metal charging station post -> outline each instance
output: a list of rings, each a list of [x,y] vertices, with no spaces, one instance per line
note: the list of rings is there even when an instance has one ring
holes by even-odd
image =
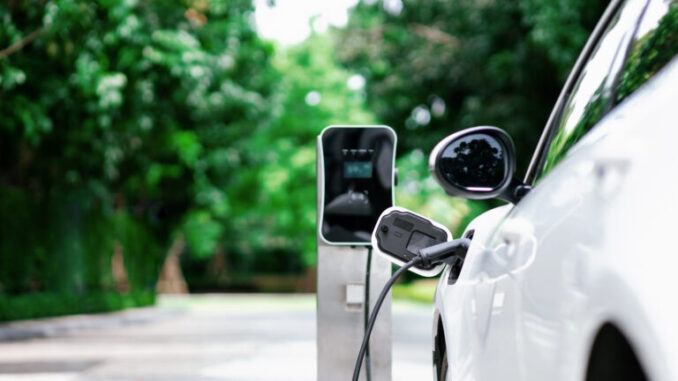
[[[371,233],[382,211],[393,205],[393,187],[395,183],[395,161],[396,133],[388,126],[328,126],[318,136],[317,159],[317,331],[317,379],[323,381],[350,380],[363,337],[368,317],[382,288],[391,276],[391,263],[377,255],[369,255]],[[369,345],[369,356],[361,370],[361,380],[391,381],[391,297],[389,293],[377,318]],[[369,308],[365,310],[367,297]]]

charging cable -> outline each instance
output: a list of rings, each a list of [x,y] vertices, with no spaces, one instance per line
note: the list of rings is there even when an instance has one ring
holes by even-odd
[[[369,320],[369,310],[370,302],[369,304],[370,284],[371,267],[372,253],[372,246],[367,246],[367,261],[366,266],[365,287],[364,310],[364,329],[367,333],[367,329]],[[371,363],[369,345],[368,341],[366,348],[365,362],[366,372],[366,381],[371,381]]]
[[[453,258],[464,258],[470,244],[472,240],[465,238],[461,238],[456,240],[445,242],[429,247],[420,250],[418,255],[413,258],[396,271],[387,282],[379,295],[369,319],[359,353],[356,361],[352,381],[358,381],[359,376],[362,363],[366,353],[370,337],[379,311],[387,294],[397,279],[406,271],[410,268],[416,265],[429,266],[448,261]]]

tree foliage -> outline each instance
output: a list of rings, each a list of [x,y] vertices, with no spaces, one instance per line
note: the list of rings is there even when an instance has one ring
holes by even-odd
[[[378,2],[361,2],[352,13],[347,27],[336,43],[340,60],[349,67],[360,72],[368,79],[368,103],[380,119],[396,128],[400,136],[404,153],[419,146],[428,152],[438,140],[454,131],[475,125],[497,125],[509,131],[516,142],[520,168],[524,170],[564,79],[600,13],[604,2],[519,0],[506,1],[442,0],[429,1],[405,0]]]
[[[76,223],[86,215],[120,227],[94,235],[102,241],[98,255],[111,257],[105,242],[122,242],[129,273],[134,273],[135,262],[152,288],[160,257],[175,232],[184,231],[193,254],[200,256],[212,255],[215,246],[231,232],[233,201],[251,187],[246,171],[240,171],[255,159],[246,148],[248,138],[270,122],[274,88],[280,75],[271,65],[272,45],[259,39],[252,25],[252,6],[249,0],[124,1],[38,0],[5,2],[0,7],[3,25],[0,29],[0,46],[7,46],[0,54],[0,170],[0,186],[16,194],[37,212],[31,215],[11,204],[2,212],[27,215],[21,226],[7,225],[37,242],[49,262],[57,263],[60,248],[67,253],[64,262],[77,263],[78,254],[67,247],[87,238],[89,225]],[[25,277],[38,290],[54,286],[38,271]],[[62,216],[40,230],[40,215],[53,209]],[[51,242],[49,236],[57,234],[60,226],[76,235],[62,242]],[[70,287],[83,288],[80,280],[73,278]],[[15,253],[3,250],[1,258],[11,258]],[[150,241],[157,249],[151,250],[141,241]],[[2,278],[3,287],[8,288],[7,278]],[[147,232],[148,238],[141,239],[140,232]],[[94,265],[85,268],[95,272]]]
[[[366,109],[363,89],[352,89],[347,86],[352,74],[337,64],[329,36],[314,34],[300,45],[279,50],[274,59],[274,66],[283,75],[279,86],[280,101],[275,110],[275,117],[270,126],[253,135],[247,146],[255,153],[257,173],[255,181],[258,191],[256,206],[248,204],[233,213],[244,223],[239,230],[245,235],[234,252],[245,253],[259,253],[258,257],[265,259],[257,261],[257,268],[273,272],[281,270],[280,265],[276,266],[271,257],[284,255],[287,259],[286,263],[296,263],[298,269],[315,264],[316,182],[316,138],[323,128],[332,124],[376,124],[376,117]],[[245,256],[241,261],[248,261]]]
[[[5,22],[0,35],[0,83],[0,187],[7,202],[0,205],[3,216],[18,213],[22,218],[15,221],[2,217],[0,231],[6,239],[0,245],[0,287],[7,292],[54,290],[83,292],[116,287],[110,275],[111,256],[117,244],[123,247],[125,262],[133,288],[152,288],[160,263],[175,234],[186,238],[191,279],[204,279],[215,256],[225,256],[227,272],[298,272],[315,262],[315,138],[326,124],[375,123],[374,115],[365,109],[364,92],[346,87],[351,74],[337,65],[328,36],[314,36],[300,46],[275,51],[271,43],[260,40],[254,31],[251,2],[210,0],[136,1],[37,0],[5,3],[0,10]],[[24,252],[19,263],[13,255]],[[190,267],[194,261],[204,265]]]

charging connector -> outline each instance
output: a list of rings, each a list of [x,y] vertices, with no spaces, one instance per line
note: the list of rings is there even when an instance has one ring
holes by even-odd
[[[419,256],[422,259],[420,263],[424,266],[433,266],[440,263],[445,263],[450,264],[459,258],[463,260],[471,243],[471,240],[467,238],[462,238],[441,243],[419,250]]]
[[[367,330],[369,319],[368,320],[369,314],[370,298],[369,300],[370,292],[371,262],[372,260],[372,246],[368,246],[367,250],[366,273],[365,280],[364,311],[364,327],[365,331]],[[371,364],[369,342],[368,342],[366,350],[366,355],[365,359],[366,367],[366,381],[371,381]]]

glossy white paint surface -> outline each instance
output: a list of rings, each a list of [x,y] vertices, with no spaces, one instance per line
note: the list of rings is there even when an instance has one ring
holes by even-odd
[[[506,206],[486,212],[471,223],[467,229],[476,231],[458,282],[450,286],[447,281],[449,269],[444,270],[436,292],[435,306],[445,329],[449,369],[448,380],[584,380],[592,343],[599,328],[606,322],[614,323],[630,342],[649,378],[653,380],[678,380],[678,253],[675,245],[678,229],[678,60],[671,63],[607,116],[569,152],[568,156],[551,172],[516,206]]]

